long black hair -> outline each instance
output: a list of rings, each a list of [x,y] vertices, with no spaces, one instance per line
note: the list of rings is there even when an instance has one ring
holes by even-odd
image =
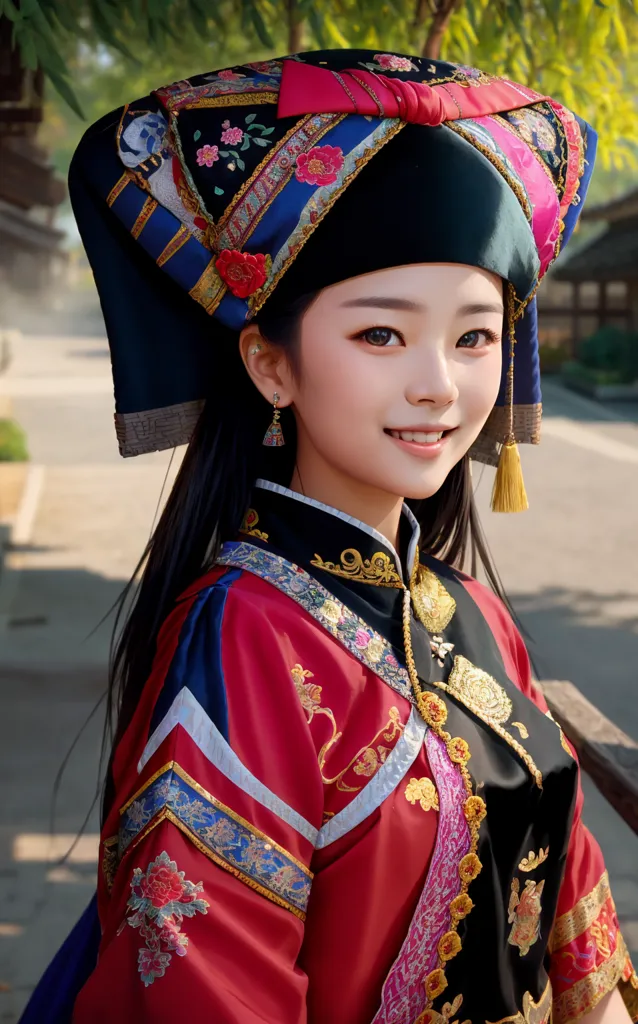
[[[260,444],[272,414],[272,408],[259,394],[243,366],[235,334],[216,327],[220,364],[215,387],[211,389],[158,523],[125,590],[118,601],[109,674],[106,738],[112,738],[114,750],[133,715],[152,665],[159,630],[179,594],[214,562],[223,541],[235,537],[247,510],[255,480],[261,476],[288,486],[295,468],[296,434],[293,412],[282,410],[282,424],[287,442],[284,448],[271,449]],[[408,502],[421,525],[421,549],[459,568],[469,560],[473,576],[480,561],[492,588],[504,599],[501,583],[491,560],[474,505],[468,457],[463,458],[453,469],[438,492],[428,500]],[[296,368],[301,319],[317,293],[308,293],[282,308],[270,301],[258,318],[263,337],[284,350],[294,372]],[[113,797],[110,765],[104,790],[103,817],[108,811]],[[126,618],[118,637],[121,618]]]

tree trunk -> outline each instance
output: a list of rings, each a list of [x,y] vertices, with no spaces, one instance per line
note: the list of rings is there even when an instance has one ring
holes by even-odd
[[[299,15],[297,0],[287,0],[288,48],[288,53],[293,54],[302,50],[303,22]]]
[[[453,13],[461,4],[462,0],[437,0],[436,6],[425,42],[422,49],[422,56],[434,59],[439,59],[443,39]]]

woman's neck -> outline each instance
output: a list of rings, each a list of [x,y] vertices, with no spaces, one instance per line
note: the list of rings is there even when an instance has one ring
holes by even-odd
[[[398,549],[399,529],[403,499],[377,490],[342,474],[332,467],[313,468],[306,466],[301,470],[296,466],[289,487],[295,491],[347,514],[375,529],[385,537],[393,547]]]

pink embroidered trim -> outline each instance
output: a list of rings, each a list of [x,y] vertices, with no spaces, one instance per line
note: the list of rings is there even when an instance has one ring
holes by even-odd
[[[458,863],[471,849],[471,835],[463,810],[467,795],[463,779],[457,767],[449,760],[445,743],[429,729],[425,738],[427,755],[439,797],[440,812],[435,847],[424,888],[400,952],[384,983],[380,1007],[372,1024],[400,1024],[415,1020],[425,1007],[426,1000],[424,981],[427,976],[438,964],[438,941],[450,929],[451,919],[449,905],[462,889]]]

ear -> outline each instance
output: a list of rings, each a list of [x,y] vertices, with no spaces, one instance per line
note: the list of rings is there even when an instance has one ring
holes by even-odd
[[[240,354],[249,376],[262,395],[271,404],[275,391],[279,396],[278,405],[283,408],[291,404],[293,396],[293,378],[285,353],[281,347],[272,345],[262,335],[258,324],[244,327],[239,338]]]

